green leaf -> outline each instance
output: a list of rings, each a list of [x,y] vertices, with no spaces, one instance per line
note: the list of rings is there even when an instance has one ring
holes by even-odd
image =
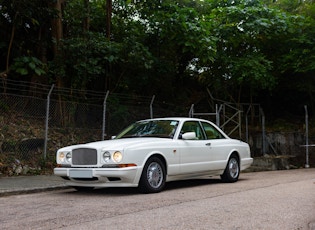
[[[35,68],[35,70],[34,70],[37,75],[40,76],[43,74],[45,74],[45,71],[39,68]]]
[[[28,70],[25,68],[20,68],[16,69],[16,72],[22,75],[27,75],[28,74]]]
[[[28,64],[31,69],[34,70],[36,67],[35,63],[33,62],[31,62]]]

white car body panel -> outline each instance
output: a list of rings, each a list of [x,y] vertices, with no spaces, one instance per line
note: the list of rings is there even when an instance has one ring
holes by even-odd
[[[54,169],[54,174],[68,180],[67,184],[71,186],[92,187],[138,187],[143,169],[148,159],[153,155],[157,155],[165,161],[166,175],[166,181],[169,181],[199,177],[209,177],[223,174],[230,156],[234,153],[238,154],[240,161],[240,169],[243,170],[247,168],[252,164],[253,160],[250,155],[250,150],[248,144],[238,140],[231,139],[222,132],[222,139],[194,140],[188,140],[180,139],[180,133],[181,125],[186,121],[198,121],[201,119],[187,118],[162,118],[165,119],[180,121],[173,138],[141,137],[116,139],[69,146],[62,148],[57,151],[57,164],[60,166]],[[83,165],[69,164],[58,161],[61,153],[73,152],[74,149],[83,149],[96,150],[97,164]],[[127,167],[111,167],[117,163],[111,162],[104,162],[102,154],[105,150],[111,153],[119,150],[122,154],[122,161],[118,164],[131,164]],[[212,125],[217,128],[213,123],[209,122]],[[204,123],[209,121],[202,120]]]

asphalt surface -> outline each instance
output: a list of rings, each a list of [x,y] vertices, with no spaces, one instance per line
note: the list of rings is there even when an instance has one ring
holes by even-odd
[[[315,202],[314,198],[315,174],[315,168],[305,169],[242,173],[239,182],[231,184],[221,183],[219,179],[182,181],[169,183],[165,191],[155,194],[139,194],[135,189],[99,189],[88,192],[77,192],[72,189],[64,189],[65,184],[60,178],[53,176],[36,176],[0,177],[0,193],[7,196],[1,197],[0,208],[0,229],[27,229],[67,229],[71,230],[86,229],[172,229],[225,229],[229,230],[244,229],[270,229],[315,230]],[[13,194],[32,193],[26,196],[8,196]],[[50,190],[62,189],[47,193],[33,193],[39,191],[45,191]]]
[[[51,175],[37,175],[33,176],[21,176],[5,177],[1,177],[0,175],[0,197],[4,196],[20,194],[33,193],[45,191],[63,189],[68,188],[68,187],[63,179],[57,176]]]
[[[63,179],[59,177],[52,175],[39,175],[35,176],[26,176],[4,177],[0,177],[0,197],[5,196],[19,194],[32,193],[50,190],[53,190],[67,188]]]

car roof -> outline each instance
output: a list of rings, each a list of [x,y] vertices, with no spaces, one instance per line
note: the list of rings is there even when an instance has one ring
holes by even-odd
[[[212,123],[212,122],[207,120],[198,118],[182,117],[161,117],[163,118],[159,118],[145,119],[140,121],[144,121],[157,120],[172,120],[185,121],[189,120],[202,121],[208,122]]]

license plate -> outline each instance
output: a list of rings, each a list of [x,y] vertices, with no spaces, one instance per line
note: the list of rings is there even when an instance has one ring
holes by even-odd
[[[70,170],[69,175],[70,177],[75,178],[92,178],[93,176],[93,175],[92,171],[84,170]]]

